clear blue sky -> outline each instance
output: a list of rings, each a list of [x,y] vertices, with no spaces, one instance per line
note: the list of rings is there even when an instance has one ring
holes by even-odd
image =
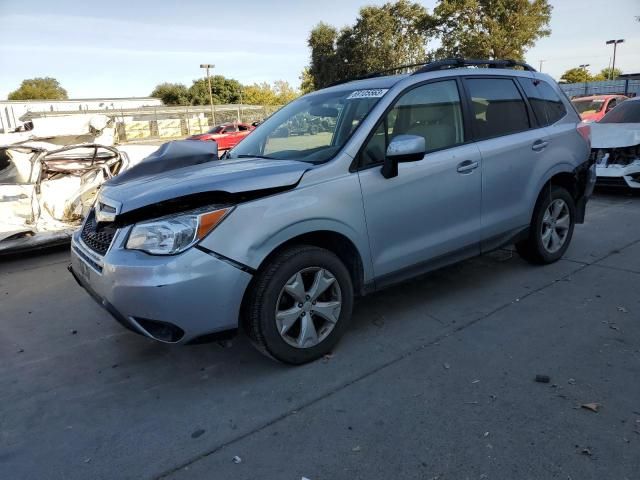
[[[97,2],[34,0],[24,1],[0,0],[0,100],[19,85],[21,79],[39,76],[54,76],[68,90],[70,97],[147,96],[156,84],[165,81],[190,83],[201,74],[199,63],[216,63],[215,72],[249,83],[283,79],[298,87],[300,72],[308,62],[307,36],[310,29],[321,20],[340,27],[354,21],[361,5],[385,3],[380,1],[342,0],[245,0],[241,2],[202,1],[198,0],[177,2],[140,0]],[[570,67],[587,62],[597,71],[608,65],[612,50],[603,43],[607,38],[625,38],[627,42],[619,49],[618,64],[625,72],[640,72],[640,25],[633,17],[640,14],[640,0],[553,0],[552,37],[540,41],[527,55],[528,61],[538,67],[539,60],[546,60],[542,70],[557,76]],[[426,0],[423,4],[431,10],[436,0]]]

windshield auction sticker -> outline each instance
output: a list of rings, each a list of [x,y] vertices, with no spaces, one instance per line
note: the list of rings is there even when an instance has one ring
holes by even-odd
[[[379,98],[383,96],[389,89],[367,89],[365,90],[357,90],[351,93],[347,98],[347,100],[351,99],[372,98]]]

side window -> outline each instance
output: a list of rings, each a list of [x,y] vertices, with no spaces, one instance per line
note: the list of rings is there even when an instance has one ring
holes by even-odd
[[[456,146],[464,142],[464,132],[460,97],[455,80],[448,80],[419,86],[403,94],[378,126],[361,153],[361,162],[363,166],[369,166],[383,162],[389,142],[396,136],[404,134],[421,136],[425,138],[427,152]]]
[[[551,86],[547,82],[540,80],[534,80],[526,78],[519,78],[519,81],[525,92],[538,122],[542,126],[550,125],[556,122],[566,115],[566,109],[562,101],[559,96]]]
[[[530,125],[526,105],[515,84],[512,79],[467,79],[466,83],[473,105],[475,116],[473,120],[475,132],[479,140],[486,139],[516,133],[529,129]]]
[[[608,112],[614,108],[617,104],[617,102],[616,98],[612,98],[609,102],[606,109],[606,112]]]
[[[244,125],[238,125],[239,132],[240,131],[247,131],[248,129],[248,127]]]

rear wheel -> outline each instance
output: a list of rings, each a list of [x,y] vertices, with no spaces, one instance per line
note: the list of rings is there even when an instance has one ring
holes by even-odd
[[[319,358],[331,351],[346,328],[351,316],[353,300],[353,286],[348,270],[336,255],[327,250],[311,246],[296,246],[285,250],[274,257],[258,274],[248,298],[245,312],[247,333],[256,347],[262,352],[282,362],[293,364],[302,364]]]
[[[519,254],[529,262],[537,264],[548,264],[559,260],[565,253],[571,241],[575,224],[575,203],[573,198],[565,188],[551,185],[538,199],[530,227],[528,238],[516,244],[516,248]]]

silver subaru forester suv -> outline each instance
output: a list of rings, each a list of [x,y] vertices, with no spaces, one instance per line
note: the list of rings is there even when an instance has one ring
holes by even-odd
[[[589,163],[590,132],[552,78],[514,61],[469,61],[454,59],[427,64],[407,75],[377,76],[346,82],[303,96],[278,111],[220,160],[214,142],[183,141],[166,143],[154,155],[105,184],[81,229],[73,236],[71,272],[81,285],[126,328],[164,343],[187,343],[224,337],[241,327],[261,352],[286,363],[299,364],[316,359],[332,350],[350,323],[354,298],[431,270],[511,244],[528,261],[539,264],[554,263],[566,252],[576,223],[584,222],[586,204],[595,183],[595,166]]]

